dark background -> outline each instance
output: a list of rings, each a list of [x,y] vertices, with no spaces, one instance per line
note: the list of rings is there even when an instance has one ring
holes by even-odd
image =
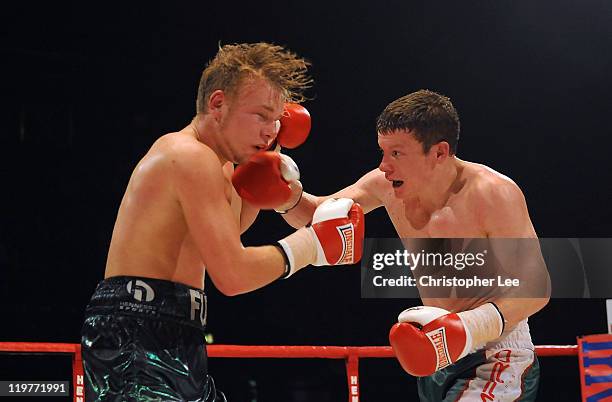
[[[103,271],[115,215],[131,170],[158,136],[184,127],[194,115],[196,89],[201,71],[221,43],[267,41],[285,45],[312,61],[315,83],[306,106],[314,117],[311,137],[301,148],[288,152],[299,164],[306,190],[316,194],[330,193],[350,184],[379,163],[374,120],[388,102],[424,87],[450,96],[462,118],[459,157],[488,165],[514,179],[523,188],[537,233],[543,237],[610,237],[612,189],[610,168],[612,84],[612,3],[602,0],[484,2],[349,1],[343,2],[165,2],[88,3],[30,2],[2,6],[1,20],[0,199],[0,341],[78,342],[84,307]],[[359,267],[311,268],[290,279],[243,296],[223,297],[209,282],[209,330],[218,344],[387,345],[387,332],[399,312],[418,300],[360,300]],[[210,359],[211,371],[231,401],[346,401],[346,380],[342,361]],[[604,300],[555,300],[529,321],[535,344],[574,344],[577,335],[606,332]],[[394,360],[361,360],[361,390],[364,401],[407,401],[416,399],[415,385]],[[575,401],[579,399],[578,365],[575,358],[542,358],[541,401]],[[61,370],[52,358],[28,361],[0,355],[0,379],[69,379],[69,360]],[[264,244],[288,234],[291,230],[276,214],[265,212],[243,238],[244,245]],[[392,237],[396,234],[383,210],[367,215],[367,237]]]

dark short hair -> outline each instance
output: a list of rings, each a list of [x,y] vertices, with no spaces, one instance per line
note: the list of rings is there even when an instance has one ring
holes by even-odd
[[[390,103],[377,118],[376,128],[378,133],[383,135],[400,130],[410,131],[423,146],[423,150],[426,154],[434,144],[445,141],[449,144],[451,155],[456,153],[460,129],[459,117],[449,98],[429,90],[419,90],[398,99]]]

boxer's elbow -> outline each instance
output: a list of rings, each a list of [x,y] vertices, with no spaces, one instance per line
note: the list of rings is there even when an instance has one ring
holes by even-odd
[[[546,269],[544,272],[544,282],[542,286],[546,289],[541,293],[543,293],[542,297],[534,298],[532,303],[533,309],[533,314],[539,311],[545,307],[549,302],[552,289],[551,288],[551,284],[550,275]]]
[[[541,310],[547,305],[549,301],[549,297],[539,297],[537,298],[524,299],[524,303],[522,303],[523,308],[521,309],[522,311],[517,318],[516,321],[517,322],[532,316]]]
[[[245,293],[249,291],[239,279],[235,278],[231,275],[221,275],[218,277],[213,279],[211,275],[211,278],[215,286],[223,295],[228,296],[236,296]]]
[[[243,280],[237,280],[232,282],[226,281],[220,286],[215,285],[217,288],[223,295],[231,297],[241,295],[250,292],[263,286],[268,283],[256,284],[254,282]]]
[[[224,296],[235,296],[250,292],[266,284],[261,282],[257,276],[253,277],[253,273],[258,271],[249,260],[236,256],[221,266],[215,277],[211,276],[215,286]]]
[[[238,286],[226,285],[224,285],[221,287],[217,286],[217,289],[225,296],[230,296],[228,297],[236,296],[247,292],[243,290]]]
[[[262,247],[242,247],[224,252],[226,258],[219,260],[213,269],[209,270],[209,274],[216,288],[222,293],[227,296],[234,296],[250,292],[265,286],[278,278],[282,274],[283,260],[282,254],[278,251],[270,252],[277,247],[265,246]]]
[[[235,296],[249,291],[244,277],[236,267],[240,267],[241,262],[234,258],[228,258],[218,261],[214,264],[208,264],[207,269],[208,275],[216,288],[225,296]]]
[[[535,300],[533,304],[533,313],[535,313],[541,310],[549,303],[550,299],[550,297],[549,296],[545,297],[536,299]]]

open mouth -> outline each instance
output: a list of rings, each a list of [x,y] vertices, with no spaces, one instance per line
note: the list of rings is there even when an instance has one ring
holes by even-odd
[[[403,181],[399,180],[392,180],[392,184],[393,188],[397,188],[401,187],[404,183]]]

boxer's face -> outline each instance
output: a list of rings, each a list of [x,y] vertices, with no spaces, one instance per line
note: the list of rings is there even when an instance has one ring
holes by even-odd
[[[228,101],[220,125],[223,137],[231,154],[231,160],[237,163],[241,163],[247,160],[254,154],[263,150],[275,139],[278,131],[278,121],[283,114],[284,103],[280,91],[274,87],[266,80],[259,78],[255,78],[244,83]]]
[[[396,197],[401,198],[408,198],[417,194],[427,187],[427,183],[431,180],[435,166],[435,158],[431,157],[432,149],[427,154],[423,152],[422,144],[409,132],[403,130],[378,135],[378,143],[382,153],[382,158],[379,169],[385,173],[385,177],[391,182]]]

